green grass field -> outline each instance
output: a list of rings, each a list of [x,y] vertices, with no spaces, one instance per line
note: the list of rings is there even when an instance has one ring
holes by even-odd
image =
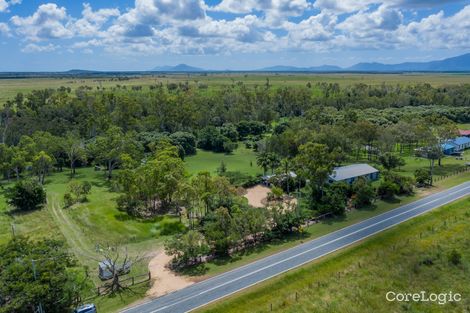
[[[6,100],[11,99],[19,92],[26,94],[33,90],[50,88],[69,87],[74,90],[82,86],[111,88],[117,85],[126,86],[141,86],[145,87],[161,83],[183,83],[187,82],[191,85],[196,86],[201,83],[210,86],[206,91],[216,90],[240,81],[250,87],[264,85],[268,77],[271,86],[304,86],[309,82],[313,84],[320,82],[337,83],[343,86],[360,83],[375,85],[384,83],[394,85],[402,85],[424,83],[428,83],[434,86],[454,84],[470,83],[470,75],[458,74],[320,74],[284,73],[280,74],[260,73],[227,73],[205,74],[195,73],[193,74],[163,74],[151,76],[132,77],[127,80],[118,80],[112,77],[92,78],[73,77],[65,78],[41,78],[7,79],[0,79],[0,104],[3,104]]]
[[[222,161],[226,164],[227,171],[239,171],[243,173],[253,175],[262,174],[262,169],[257,166],[256,161],[256,154],[253,150],[245,148],[241,142],[238,148],[232,154],[215,153],[210,151],[198,150],[196,155],[187,157],[185,160],[187,171],[191,174],[195,174],[202,171],[208,171],[213,174],[217,174],[217,169],[220,165]]]
[[[467,198],[402,224],[363,242],[303,267],[267,281],[231,297],[218,302],[198,311],[210,313],[225,312],[270,312],[272,307],[272,312],[326,312],[330,313],[353,312],[371,313],[406,312],[467,312],[470,304],[470,284],[468,284],[468,272],[470,264],[470,257],[468,229],[470,225],[470,199]],[[385,296],[388,291],[403,292],[418,292],[422,291],[438,293],[451,291],[462,295],[462,301],[442,305],[430,303],[409,303],[387,302]],[[455,248],[462,256],[462,263],[455,265],[450,262],[448,256]]]

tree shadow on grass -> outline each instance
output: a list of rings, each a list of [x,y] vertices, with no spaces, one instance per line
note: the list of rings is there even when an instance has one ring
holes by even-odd
[[[161,222],[164,218],[164,216],[157,216],[150,218],[147,219],[143,218],[135,217],[126,213],[116,213],[118,214],[114,214],[114,218],[119,221],[125,222],[128,221],[136,221],[142,223],[156,223]]]
[[[177,273],[182,275],[194,277],[195,276],[201,276],[205,275],[208,271],[209,269],[206,264],[202,263],[200,264],[199,264],[180,269],[176,271]]]

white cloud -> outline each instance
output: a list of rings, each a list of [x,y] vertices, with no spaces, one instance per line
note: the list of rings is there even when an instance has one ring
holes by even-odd
[[[263,12],[268,22],[273,25],[278,25],[287,17],[302,15],[310,6],[307,0],[233,0],[221,0],[223,1],[214,7],[208,8],[211,10],[239,14],[249,14],[255,12]]]
[[[54,51],[60,47],[57,46],[52,44],[44,45],[39,45],[31,43],[27,45],[20,51],[27,53],[46,52],[50,52]]]
[[[65,7],[59,7],[53,3],[47,3],[39,6],[37,10],[33,15],[26,17],[12,16],[11,22],[16,28],[17,33],[24,36],[28,39],[34,41],[68,38],[72,37],[73,33],[64,23],[69,19],[67,15]]]
[[[315,0],[314,7],[321,10],[325,10],[337,13],[349,13],[361,10],[367,9],[370,4],[378,3],[380,1],[374,0]]]
[[[7,36],[7,37],[11,36],[11,31],[9,26],[7,25],[9,24],[4,23],[0,23],[0,35]]]
[[[80,15],[72,18],[64,8],[52,3],[40,5],[36,12],[26,17],[15,16],[10,19],[10,24],[0,23],[0,34],[15,34],[25,40],[24,52],[46,52],[61,49],[91,53],[98,48],[121,54],[144,54],[148,55],[164,53],[179,54],[228,54],[236,52],[300,51],[328,51],[351,48],[372,49],[395,49],[415,47],[422,49],[430,47],[449,47],[470,48],[470,6],[465,7],[453,16],[446,16],[442,11],[419,20],[411,15],[412,22],[405,21],[403,12],[409,8],[415,8],[425,5],[424,1],[412,0],[403,5],[404,0],[315,0],[258,0],[222,0],[219,5],[210,8],[201,0],[135,0],[135,5],[122,13],[116,8],[106,8],[95,10],[86,2]],[[224,19],[213,17],[206,10],[236,13]],[[60,41],[60,46],[52,44],[55,39],[72,39],[68,41]],[[427,5],[435,5],[438,0],[430,0]]]
[[[451,48],[470,49],[470,5],[468,5],[454,15],[447,18],[442,10],[438,14],[433,14],[417,22],[412,22],[407,25],[402,26],[398,35],[399,35],[404,43],[410,45],[423,46],[429,49],[438,48]]]
[[[82,17],[74,23],[73,28],[75,32],[79,35],[84,36],[91,36],[98,35],[103,27],[109,20],[111,18],[120,16],[120,12],[117,8],[101,9],[94,12],[90,4],[84,2],[83,6]]]
[[[337,16],[333,14],[323,12],[317,15],[312,16],[298,23],[288,23],[284,24],[285,29],[289,31],[289,43],[294,44],[301,44],[305,41],[325,41],[329,40],[333,38],[335,34],[335,28],[337,21]]]
[[[8,12],[9,7],[13,5],[19,4],[23,1],[21,0],[9,0],[11,1],[4,0],[0,0],[0,12]]]

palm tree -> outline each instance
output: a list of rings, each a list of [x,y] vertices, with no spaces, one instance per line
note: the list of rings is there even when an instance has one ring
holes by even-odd
[[[258,154],[256,158],[257,158],[257,165],[263,168],[263,175],[266,175],[266,173],[271,163],[269,154],[265,152]]]
[[[277,154],[273,153],[269,153],[268,156],[269,162],[269,166],[271,169],[271,173],[273,174],[275,169],[280,165],[280,163],[279,156]]]
[[[289,188],[290,180],[291,162],[288,158],[285,158],[280,161],[280,167],[285,177],[284,179],[286,179],[286,189],[288,196],[290,193]]]

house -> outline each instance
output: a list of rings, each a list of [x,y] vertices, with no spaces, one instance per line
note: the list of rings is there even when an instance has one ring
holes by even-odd
[[[456,145],[451,141],[448,142],[442,145],[442,150],[445,155],[451,155],[457,152],[456,147]]]
[[[448,155],[457,154],[465,150],[470,148],[470,138],[468,137],[463,136],[450,140],[443,144],[442,145],[442,150],[445,155]]]
[[[458,151],[462,151],[467,149],[470,148],[470,138],[468,137],[462,136],[454,139],[453,142],[457,147]]]
[[[461,136],[470,137],[470,130],[459,130],[460,137]]]
[[[363,177],[369,180],[377,180],[379,177],[379,170],[367,164],[354,164],[340,167],[336,167],[331,175],[330,174],[329,181],[332,182],[338,182],[343,181],[349,184],[351,184],[355,181],[360,177]]]

